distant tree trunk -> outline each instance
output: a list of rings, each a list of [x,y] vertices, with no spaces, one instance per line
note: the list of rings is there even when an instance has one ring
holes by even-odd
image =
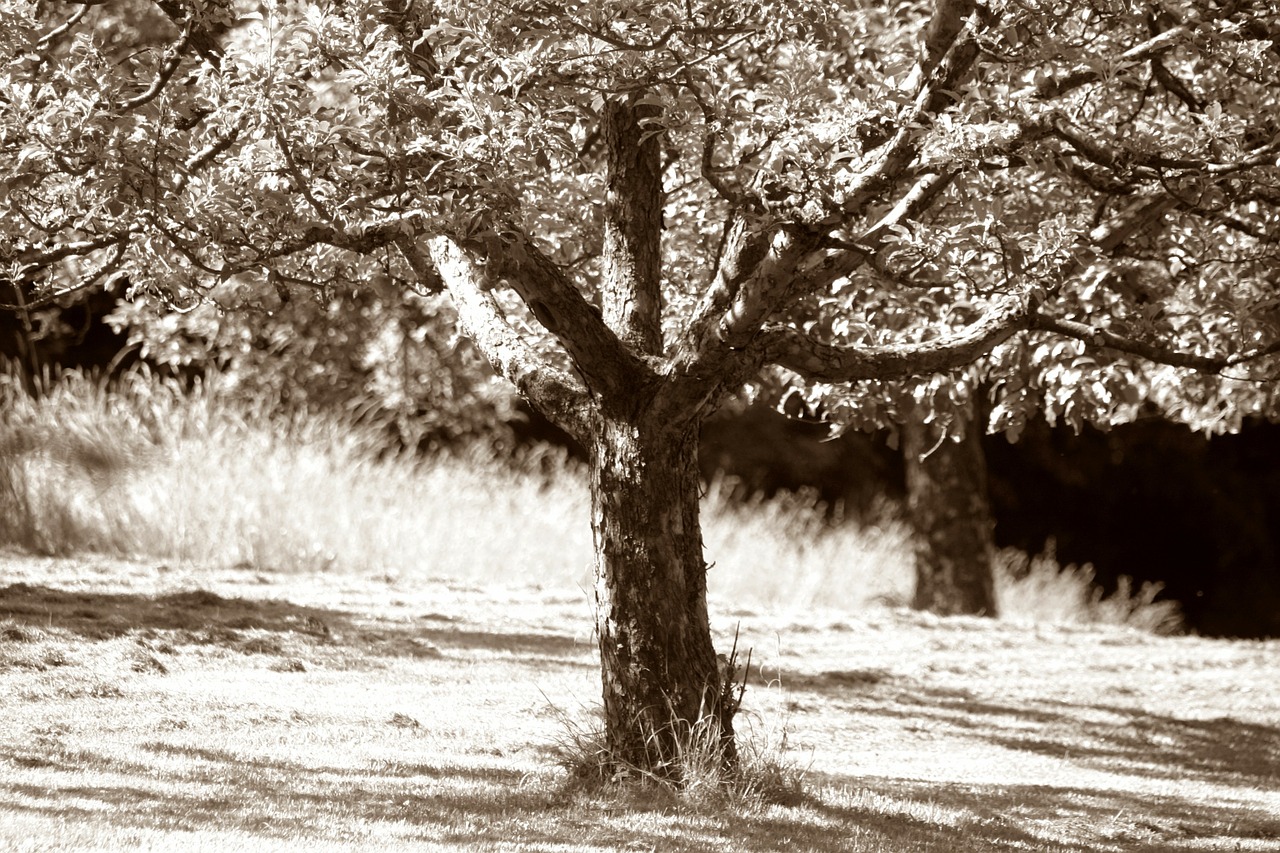
[[[965,614],[995,616],[997,612],[994,587],[992,520],[987,489],[986,465],[979,429],[973,421],[965,424],[963,440],[940,439],[939,428],[918,418],[903,428],[906,480],[910,520],[916,532],[916,586],[913,607],[945,615]]]
[[[592,447],[592,520],[597,558],[596,591],[598,636],[602,662],[604,710],[608,743],[614,761],[667,775],[679,775],[677,740],[699,721],[717,724],[725,763],[735,761],[732,719],[735,708],[727,695],[711,640],[706,599],[706,574],[699,519],[700,482],[697,461],[698,424],[675,425],[634,417],[602,420]]]
[[[40,389],[40,380],[43,374],[41,356],[30,314],[26,307],[27,297],[22,287],[7,280],[0,278],[0,300],[19,307],[15,311],[0,310],[0,329],[4,333],[0,340],[0,353],[11,360],[11,364],[18,372],[27,393],[36,396]]]

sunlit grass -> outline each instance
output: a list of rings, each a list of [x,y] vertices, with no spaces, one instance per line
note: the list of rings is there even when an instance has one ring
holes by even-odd
[[[281,418],[262,400],[246,400],[220,387],[217,378],[189,389],[144,373],[129,375],[111,389],[73,373],[63,377],[35,401],[0,378],[0,541],[45,554],[100,553],[153,558],[199,567],[245,566],[270,573],[331,571],[392,576],[441,576],[470,581],[590,588],[593,559],[586,480],[580,465],[552,450],[501,461],[479,450],[424,459],[388,452],[380,426],[349,417]],[[811,497],[784,494],[772,500],[742,502],[717,480],[705,490],[703,522],[711,597],[723,608],[855,611],[874,605],[900,606],[909,601],[914,581],[910,534],[889,511],[872,523],[834,522]],[[1037,622],[1117,622],[1165,632],[1177,624],[1174,605],[1153,601],[1154,588],[1124,589],[1104,601],[1094,592],[1090,568],[1061,570],[1050,554],[1033,559],[1007,555],[997,579],[1001,611],[1007,618]]]
[[[435,580],[223,569],[181,573],[156,563],[80,558],[53,560],[0,554],[10,586],[0,585],[0,746],[0,850],[578,851],[917,851],[1100,850],[1280,850],[1275,774],[1276,644],[1144,635],[1126,628],[1030,626],[977,618],[938,619],[887,607],[841,623],[770,614],[714,617],[718,640],[737,633],[757,652],[737,729],[743,756],[761,758],[738,788],[723,785],[713,768],[686,792],[637,780],[621,785],[583,786],[556,764],[557,744],[570,723],[590,732],[601,687],[590,627],[574,621],[583,603],[550,590]]]
[[[0,538],[31,550],[51,554],[95,552],[154,557],[213,567],[246,565],[270,571],[418,572],[464,578],[502,578],[553,582],[587,577],[591,556],[585,488],[580,488],[563,457],[530,458],[512,466],[477,454],[421,460],[386,454],[377,426],[340,418],[282,420],[267,413],[265,407],[220,393],[215,383],[198,385],[190,393],[155,378],[134,377],[113,392],[71,374],[38,401],[10,392],[0,429]]]
[[[996,570],[997,595],[1005,618],[1036,624],[1071,624],[1078,623],[1124,625],[1159,634],[1177,633],[1182,627],[1181,611],[1177,601],[1156,600],[1163,586],[1157,583],[1143,583],[1135,591],[1131,577],[1120,577],[1115,591],[1107,596],[1095,585],[1092,565],[1061,567],[1057,561],[1052,541],[1044,553],[1033,556],[1010,550],[1000,553]]]

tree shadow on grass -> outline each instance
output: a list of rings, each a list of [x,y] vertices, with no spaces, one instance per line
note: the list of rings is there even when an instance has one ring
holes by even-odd
[[[1191,793],[1184,797],[1167,791],[1147,794],[1128,790],[1048,784],[1028,785],[941,783],[914,779],[876,778],[865,782],[878,798],[928,804],[925,808],[956,816],[956,825],[967,840],[956,849],[1021,849],[1076,851],[1122,850],[1128,853],[1166,853],[1170,850],[1251,850],[1250,842],[1280,842],[1280,817],[1247,806],[1205,802]],[[848,809],[819,807],[823,813],[837,819],[858,819]],[[989,847],[978,847],[979,838]]]
[[[1216,846],[1212,849],[1280,849],[1280,815],[1258,808],[1256,793],[1280,790],[1280,727],[1226,716],[1209,719],[1179,717],[1111,703],[1075,703],[1054,698],[999,701],[962,689],[934,687],[884,670],[869,669],[791,675],[785,683],[793,695],[813,694],[835,702],[854,719],[893,718],[928,733],[942,763],[948,759],[944,739],[968,740],[1016,752],[1031,753],[1062,762],[1062,784],[987,786],[875,778],[867,787],[978,814],[998,822],[1012,815],[1029,821],[1053,814],[1094,834],[1094,839],[1076,847],[1061,841],[1062,849],[1160,851],[1171,849],[1206,849],[1196,839],[1225,838],[1240,847]],[[1114,787],[1081,788],[1071,778],[1079,770],[1115,775]]]
[[[882,670],[852,670],[788,680],[789,689],[842,698],[850,713],[899,717],[998,747],[1041,755],[1123,775],[1154,778],[1159,794],[1072,784],[976,785],[960,781],[932,782],[851,774],[814,779],[856,792],[849,797],[816,790],[794,808],[700,813],[665,805],[584,799],[545,779],[531,783],[508,762],[484,758],[482,766],[424,761],[408,749],[404,761],[353,768],[322,765],[212,747],[146,742],[127,759],[91,750],[70,749],[56,738],[33,740],[0,753],[0,815],[26,812],[59,820],[155,831],[234,830],[289,841],[394,836],[464,848],[519,844],[534,849],[576,845],[672,851],[755,849],[958,851],[1058,850],[1062,851],[1208,849],[1197,840],[1229,838],[1245,851],[1280,838],[1280,819],[1244,805],[1207,798],[1173,783],[1203,781],[1228,787],[1274,789],[1280,730],[1233,719],[1188,720],[1106,705],[1078,705],[1057,701],[995,702],[966,691],[936,689]],[[196,638],[267,632],[296,634],[311,643],[358,647],[363,653],[398,654],[408,644],[438,644],[442,650],[484,650],[536,658],[540,654],[588,667],[583,648],[567,636],[465,630],[436,617],[404,623],[367,620],[351,612],[221,596],[200,590],[161,597],[90,594],[15,584],[0,590],[0,622],[92,640],[151,630]]]
[[[502,843],[536,849],[584,846],[707,853],[728,849],[790,849],[793,843],[808,851],[848,851],[853,840],[893,844],[889,849],[947,850],[1024,849],[1031,836],[1014,829],[996,844],[983,844],[981,837],[969,838],[960,849],[962,828],[940,825],[906,814],[881,814],[869,809],[826,809],[825,822],[815,823],[813,809],[732,814],[688,812],[634,800],[577,798],[555,782],[530,786],[523,775],[509,769],[472,768],[421,763],[398,765],[391,771],[309,766],[304,763],[200,749],[180,753],[189,760],[178,769],[83,752],[51,757],[41,766],[80,779],[112,781],[78,782],[55,788],[0,779],[0,813],[27,812],[60,821],[87,821],[119,828],[187,832],[232,830],[280,840],[326,839],[337,825],[346,839],[366,834],[384,838],[389,827],[404,841],[427,840],[452,846],[490,848]],[[172,751],[154,744],[163,758]]]
[[[1222,716],[1211,719],[1181,718],[1113,704],[1077,704],[1055,699],[997,702],[962,689],[932,687],[882,670],[856,670],[787,677],[787,687],[794,693],[815,693],[840,700],[850,714],[900,718],[936,734],[946,733],[980,740],[1012,750],[1031,752],[1088,766],[1154,779],[1195,780],[1274,789],[1280,786],[1280,727]]]
[[[290,634],[313,643],[357,649],[366,654],[425,657],[455,651],[485,650],[550,663],[589,665],[581,660],[585,648],[568,634],[472,630],[450,624],[434,613],[413,622],[382,620],[341,610],[298,605],[284,600],[226,597],[201,589],[155,596],[138,594],[71,591],[21,583],[0,588],[0,619],[43,630],[65,632],[88,640],[104,640],[137,632],[146,635],[163,631],[172,642],[223,645],[244,651],[271,650],[271,644],[262,642],[260,633]]]
[[[693,851],[801,849],[819,851],[906,850],[936,853],[1029,850],[1084,851],[1119,850],[1153,853],[1175,846],[1194,851],[1198,839],[1222,838],[1224,825],[1237,827],[1232,837],[1246,851],[1250,842],[1280,838],[1280,826],[1244,809],[1224,808],[1165,793],[1157,795],[1050,785],[1003,786],[926,783],[918,780],[883,778],[862,780],[841,776],[817,780],[872,794],[840,797],[807,796],[801,806],[789,809],[693,811],[668,806],[576,796],[554,780],[534,781],[515,769],[412,761],[365,768],[325,766],[203,747],[181,747],[155,742],[143,745],[157,760],[133,760],[46,745],[45,770],[65,773],[68,784],[50,786],[0,777],[0,813],[26,812],[60,821],[87,821],[119,828],[159,831],[237,831],[271,839],[297,841],[395,837],[400,842],[430,841],[459,848],[519,845],[526,849],[591,846],[613,849]],[[0,754],[0,767],[21,757]]]

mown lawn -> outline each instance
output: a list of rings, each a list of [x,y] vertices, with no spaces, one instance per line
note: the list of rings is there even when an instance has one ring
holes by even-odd
[[[575,726],[590,726],[599,691],[588,592],[570,585],[463,583],[428,574],[288,574],[101,558],[37,559],[12,552],[0,556],[0,850],[544,850],[1139,851],[1280,849],[1280,644],[1158,636],[1115,626],[1055,626],[975,619],[939,619],[881,605],[850,612],[737,609],[732,601],[712,601],[719,643],[752,647],[752,678],[740,720],[745,742],[803,773],[803,787],[770,797],[690,800],[641,784],[604,792],[573,785],[556,761],[556,748]]]

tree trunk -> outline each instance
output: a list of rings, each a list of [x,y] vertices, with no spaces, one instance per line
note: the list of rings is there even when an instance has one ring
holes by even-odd
[[[681,773],[680,754],[693,726],[714,726],[708,732],[718,738],[723,764],[735,762],[732,718],[736,708],[719,667],[711,641],[706,600],[706,574],[699,519],[700,482],[697,465],[698,424],[657,423],[658,418],[601,418],[592,449],[592,520],[597,558],[596,577],[597,625],[601,655],[607,747],[618,770],[632,767],[678,779]]]
[[[965,614],[995,616],[997,612],[994,587],[992,522],[987,489],[986,466],[979,432],[973,421],[965,425],[963,440],[941,439],[937,426],[917,419],[903,428],[909,515],[916,532],[916,586],[913,607],[945,615]]]

